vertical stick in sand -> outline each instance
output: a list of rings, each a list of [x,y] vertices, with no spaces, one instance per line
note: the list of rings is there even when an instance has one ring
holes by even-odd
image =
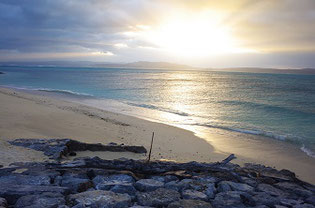
[[[154,131],[152,134],[151,144],[149,154],[147,163],[151,162],[150,161],[152,148],[153,144],[154,136]]]

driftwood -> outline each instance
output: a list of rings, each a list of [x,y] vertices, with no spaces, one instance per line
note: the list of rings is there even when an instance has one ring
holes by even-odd
[[[97,157],[91,158],[86,158],[63,164],[59,163],[51,163],[47,164],[48,168],[56,169],[87,168],[92,168],[108,170],[119,170],[130,171],[136,174],[140,174],[157,175],[168,173],[174,173],[179,171],[194,172],[219,172],[227,175],[231,178],[236,178],[231,172],[234,166],[231,166],[227,164],[231,160],[231,156],[221,162],[213,163],[201,163],[195,162],[181,163],[161,161],[152,161],[148,164],[146,161],[134,160],[103,160]],[[236,180],[240,180],[237,176]]]

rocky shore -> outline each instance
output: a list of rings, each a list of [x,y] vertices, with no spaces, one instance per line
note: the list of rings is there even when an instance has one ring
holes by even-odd
[[[8,167],[0,167],[0,207],[15,207],[60,208],[73,207],[77,208],[86,207],[107,207],[112,208],[135,207],[159,207],[178,208],[182,207],[217,208],[234,207],[238,208],[245,207],[270,207],[281,208],[285,207],[300,208],[315,207],[315,186],[299,180],[294,173],[287,170],[279,170],[255,164],[246,164],[244,168],[229,162],[234,158],[233,155],[221,162],[211,163],[200,163],[196,162],[182,163],[159,161],[144,161],[124,159],[114,160],[103,160],[99,158],[77,158],[72,161],[58,159],[52,162],[13,163]],[[50,145],[38,150],[44,151],[50,148],[58,149],[67,143],[70,150],[69,140],[51,140],[47,143],[42,141],[42,145],[50,143]],[[38,140],[24,140],[28,144],[34,142],[28,148],[38,147]],[[21,144],[23,140],[17,140],[12,143]],[[57,155],[55,150],[52,156]]]

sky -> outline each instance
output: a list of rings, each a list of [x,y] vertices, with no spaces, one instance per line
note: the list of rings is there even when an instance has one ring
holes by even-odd
[[[223,0],[217,1],[199,0],[56,0],[0,0],[0,61],[5,62],[28,61],[87,61],[110,62],[162,61],[184,64],[201,67],[267,67],[292,68],[315,67],[315,0]]]

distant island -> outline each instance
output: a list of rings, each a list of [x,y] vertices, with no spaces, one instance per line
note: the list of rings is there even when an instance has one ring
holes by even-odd
[[[256,73],[261,73],[284,74],[304,74],[315,75],[315,68],[288,69],[271,68],[251,67],[241,67],[219,68],[207,68],[197,67],[186,65],[174,63],[164,62],[156,62],[142,61],[127,63],[119,63],[103,62],[81,61],[47,61],[43,62],[0,62],[0,66],[16,66],[39,67],[82,67],[105,68],[115,68],[138,69],[151,69],[174,70],[189,70],[212,71],[237,72]]]

